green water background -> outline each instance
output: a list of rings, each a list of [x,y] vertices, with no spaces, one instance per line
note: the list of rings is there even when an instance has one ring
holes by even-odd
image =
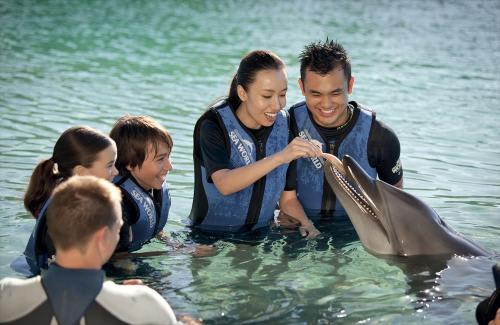
[[[392,127],[400,137],[406,189],[434,207],[449,225],[490,250],[498,250],[500,234],[500,134],[500,2],[496,1],[283,1],[107,1],[0,1],[0,276],[15,276],[8,263],[22,251],[34,223],[23,208],[21,198],[32,170],[38,161],[51,155],[52,147],[62,130],[81,123],[108,132],[116,119],[126,113],[151,115],[167,127],[174,137],[173,171],[167,178],[174,201],[166,230],[182,241],[187,238],[186,218],[190,210],[193,186],[192,133],[194,123],[211,101],[225,93],[240,58],[247,52],[261,47],[276,52],[287,63],[289,80],[288,106],[302,99],[297,83],[299,72],[297,56],[305,44],[330,37],[343,43],[351,54],[356,81],[352,98],[376,110],[378,117]],[[338,233],[336,237],[306,242],[294,235],[276,234],[258,244],[218,242],[218,256],[197,259],[182,251],[161,257],[128,260],[117,273],[119,278],[139,277],[161,293],[178,313],[189,313],[213,324],[234,323],[312,324],[339,323],[472,323],[475,304],[489,292],[486,268],[454,263],[448,285],[433,286],[433,273],[426,278],[427,284],[413,287],[412,272],[366,253],[359,242]],[[147,249],[163,249],[161,243],[153,243]]]

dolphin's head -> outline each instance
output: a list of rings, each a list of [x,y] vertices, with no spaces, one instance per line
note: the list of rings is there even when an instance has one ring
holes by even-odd
[[[476,250],[476,246],[447,226],[434,210],[417,198],[402,190],[379,180],[370,177],[354,159],[346,155],[341,162],[338,158],[332,155],[325,154],[325,176],[336,196],[346,211],[364,247],[369,251],[376,254],[409,256],[414,255],[429,255],[453,253],[468,255],[481,255],[480,250]]]
[[[345,156],[342,161],[332,155],[325,155],[325,172],[327,181],[334,191],[336,196],[346,211],[364,247],[373,253],[382,254],[388,254],[392,255],[397,254],[391,244],[390,231],[387,227],[384,217],[380,210],[380,204],[376,204],[381,200],[376,189],[375,180],[368,175],[364,171],[351,157]]]

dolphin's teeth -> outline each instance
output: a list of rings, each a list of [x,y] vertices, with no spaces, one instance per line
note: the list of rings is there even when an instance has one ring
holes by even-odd
[[[362,206],[363,210],[367,213],[368,213],[375,218],[377,218],[375,213],[374,212],[367,203],[363,195],[359,193],[341,173],[335,168],[333,168],[335,175],[339,181],[339,182],[344,189],[349,195],[351,198],[357,202],[359,206]]]

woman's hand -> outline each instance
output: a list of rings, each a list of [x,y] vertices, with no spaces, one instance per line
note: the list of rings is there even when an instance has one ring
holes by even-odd
[[[321,149],[311,142],[303,139],[299,137],[295,137],[283,150],[276,154],[279,158],[281,163],[288,163],[298,158],[309,157],[317,157],[322,155]]]

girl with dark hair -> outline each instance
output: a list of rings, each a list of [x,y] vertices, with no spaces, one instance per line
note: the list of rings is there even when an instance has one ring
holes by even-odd
[[[35,168],[30,179],[28,187],[24,197],[24,204],[26,208],[37,220],[25,250],[24,255],[13,263],[13,268],[22,272],[27,263],[32,274],[38,274],[41,267],[46,268],[48,261],[54,254],[55,250],[47,231],[45,212],[49,204],[51,193],[57,185],[74,175],[91,175],[111,181],[118,173],[115,164],[117,157],[117,151],[115,143],[110,137],[98,131],[86,126],[76,126],[68,129],[61,134],[54,147],[51,157],[40,162]]]
[[[54,147],[52,157],[41,162],[37,165],[32,174],[24,199],[25,208],[37,219],[41,209],[51,194],[57,184],[73,175],[91,175],[111,181],[118,173],[114,165],[116,158],[116,146],[113,140],[105,134],[91,128],[84,126],[76,126],[68,129],[61,134]]]
[[[281,211],[293,217],[300,225],[300,232],[309,238],[316,236],[319,232],[305,214],[296,196],[294,180],[286,175],[293,167],[292,161],[301,157],[315,157],[322,153],[317,147],[305,140],[298,138],[290,139],[288,115],[283,109],[286,105],[287,77],[283,61],[275,53],[260,50],[251,52],[242,59],[231,84],[228,97],[209,108],[196,123],[194,134],[195,190],[190,218],[193,228],[210,233],[241,233],[270,226],[278,200]]]

